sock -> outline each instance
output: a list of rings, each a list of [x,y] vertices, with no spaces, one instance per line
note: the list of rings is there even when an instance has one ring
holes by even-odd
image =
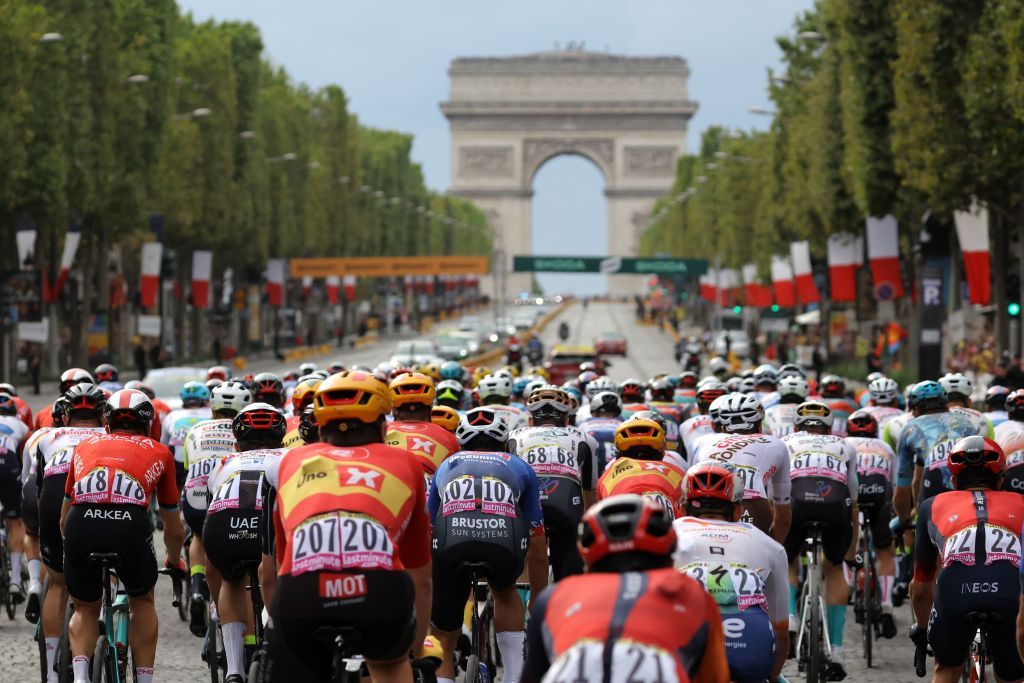
[[[30,582],[40,582],[41,578],[41,570],[42,564],[40,559],[32,559],[27,561],[27,565]]]
[[[72,664],[73,668],[74,683],[90,683],[89,657],[85,656],[77,656],[73,658]]]
[[[436,679],[437,683],[455,683],[455,680],[450,678],[443,678],[439,677]]]
[[[796,612],[797,586],[789,585],[789,613],[791,617],[795,616]]]
[[[244,645],[249,646],[256,646],[256,635],[251,633],[244,636]]]
[[[154,667],[135,667],[136,683],[152,683],[154,676]]]
[[[496,638],[504,667],[504,683],[518,683],[523,666],[525,631],[507,631],[497,633]]]
[[[12,584],[20,584],[23,564],[25,555],[21,552],[10,552],[10,579]]]
[[[853,569],[849,565],[844,562],[842,565],[842,569],[844,578],[848,586],[853,586],[855,577]]]
[[[45,643],[47,666],[47,681],[57,681],[57,673],[53,670],[56,656],[56,652],[60,638],[44,638]]]
[[[833,645],[831,652],[831,660],[836,663],[843,663],[843,647],[839,646]]]
[[[242,674],[243,670],[243,641],[245,626],[244,622],[232,622],[225,623],[221,626],[227,665],[227,675],[236,674]]]
[[[883,607],[892,607],[892,593],[895,580],[895,575],[881,575],[879,577],[881,589],[881,603]]]
[[[190,576],[202,575],[205,581],[206,569],[205,565],[195,564],[190,567]]]
[[[843,644],[843,635],[846,618],[846,605],[827,605],[826,610],[828,626],[828,633],[832,645],[840,648]]]

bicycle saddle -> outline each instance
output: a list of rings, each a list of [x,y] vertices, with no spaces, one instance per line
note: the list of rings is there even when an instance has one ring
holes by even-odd
[[[475,574],[478,578],[488,576],[492,573],[494,569],[492,563],[482,562],[462,562],[460,566],[461,571],[468,574],[471,573]]]
[[[340,638],[346,647],[350,647],[358,643],[361,639],[361,633],[356,629],[345,626],[322,626],[314,630],[313,635],[316,640],[329,643],[333,643]]]
[[[974,628],[998,625],[1002,623],[1003,619],[998,613],[989,611],[971,611],[966,614],[965,618],[968,624]]]
[[[120,556],[116,553],[90,553],[88,558],[90,564],[94,564],[105,565],[115,567],[120,564]]]

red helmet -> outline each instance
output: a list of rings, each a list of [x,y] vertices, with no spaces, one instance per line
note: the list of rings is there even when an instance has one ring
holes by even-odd
[[[644,384],[638,380],[632,379],[627,379],[622,382],[619,389],[620,395],[624,402],[642,402],[646,388]]]
[[[219,365],[208,368],[207,373],[207,380],[218,379],[223,382],[228,380],[229,376],[229,369],[227,366]]]
[[[97,366],[94,370],[93,375],[97,382],[118,382],[119,373],[118,369],[113,365],[109,363],[104,363]]]
[[[591,567],[610,555],[629,552],[639,552],[666,558],[675,550],[676,536],[672,524],[672,515],[659,503],[650,498],[634,494],[625,494],[610,497],[592,506],[584,515],[580,523],[578,547],[585,563]]]
[[[75,384],[82,383],[87,383],[94,384],[96,383],[91,373],[86,370],[79,368],[71,368],[62,373],[60,380],[59,391],[62,396],[68,389]]]
[[[155,412],[152,404],[146,394],[140,391],[131,389],[123,389],[112,394],[107,400],[103,408],[104,421],[109,431],[118,426],[126,424],[144,424],[147,431],[154,417]]]
[[[706,461],[691,468],[687,473],[684,485],[684,497],[688,504],[700,508],[699,500],[712,499],[734,504],[742,500],[744,489],[731,467],[715,461]]]
[[[849,417],[847,423],[847,436],[853,436],[875,438],[878,436],[879,426],[875,417],[870,413],[864,410],[858,410]]]
[[[959,489],[962,482],[961,476],[969,472],[977,472],[982,468],[998,478],[1005,472],[1006,464],[1006,457],[1004,451],[996,442],[989,438],[975,435],[963,438],[955,445],[948,458],[948,468],[952,476],[954,487]]]
[[[679,376],[679,387],[685,389],[693,389],[697,387],[699,383],[699,377],[695,372],[689,371],[684,371]]]

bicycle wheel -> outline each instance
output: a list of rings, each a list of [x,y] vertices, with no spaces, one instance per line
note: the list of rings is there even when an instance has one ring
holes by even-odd
[[[863,593],[864,599],[864,622],[862,626],[862,636],[866,666],[871,669],[873,662],[873,642],[877,622],[879,615],[875,605],[878,592],[877,588],[874,561],[869,552],[864,559],[863,581],[864,585]]]
[[[808,617],[808,648],[807,683],[821,683],[827,680],[827,665],[824,650],[824,625],[822,619],[821,578],[819,566],[811,566],[808,575],[808,589],[809,599],[807,607],[810,613]]]
[[[465,678],[464,679],[465,683],[483,683],[483,680],[480,675],[480,663],[479,659],[475,654],[471,654],[467,659]]]
[[[47,683],[49,673],[47,663],[47,656],[45,640],[42,629],[41,619],[35,631],[34,637],[37,642],[41,677],[41,683]]]
[[[92,662],[91,679],[92,683],[114,683],[113,677],[110,670],[109,651],[109,643],[104,635],[100,635],[95,646]]]
[[[73,612],[72,602],[69,600],[65,612],[65,617],[58,645],[56,661],[58,683],[73,683],[73,669],[72,664],[73,658],[70,647],[69,626],[70,618]]]
[[[218,629],[216,623],[209,621],[207,627],[207,635],[205,651],[207,664],[209,669],[211,683],[220,683],[221,679],[220,674],[220,663],[218,653]]]

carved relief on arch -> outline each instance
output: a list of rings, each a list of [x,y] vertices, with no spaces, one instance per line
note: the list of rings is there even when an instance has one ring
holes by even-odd
[[[535,174],[543,163],[553,157],[564,154],[576,154],[591,160],[600,168],[607,184],[613,182],[614,156],[614,143],[613,139],[572,138],[541,138],[539,139],[526,139],[523,143],[523,156],[524,186],[531,185]]]

